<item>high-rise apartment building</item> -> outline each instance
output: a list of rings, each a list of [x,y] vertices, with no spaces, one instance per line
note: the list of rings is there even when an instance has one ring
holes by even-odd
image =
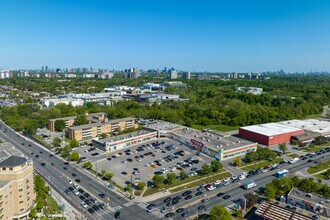
[[[171,69],[170,75],[170,79],[177,79],[178,77],[178,71],[174,69],[172,71]]]
[[[10,219],[16,219],[27,218],[31,210],[34,206],[36,202],[36,194],[34,188],[34,173],[33,162],[29,160],[18,150],[10,143],[4,143],[0,145],[0,218],[5,220]]]

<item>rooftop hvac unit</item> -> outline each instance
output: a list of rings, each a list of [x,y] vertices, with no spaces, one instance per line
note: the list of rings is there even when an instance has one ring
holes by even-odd
[[[210,142],[210,139],[207,139],[208,142]]]
[[[198,135],[195,135],[195,137],[198,137]]]
[[[212,137],[215,135],[211,134],[211,138]]]
[[[219,140],[221,140],[221,137],[218,137]]]

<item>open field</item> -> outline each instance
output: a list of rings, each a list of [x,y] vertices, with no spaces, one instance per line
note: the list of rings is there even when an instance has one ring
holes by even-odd
[[[214,125],[210,125],[206,126],[194,124],[192,126],[193,128],[201,130],[204,129],[208,128],[220,131],[225,132],[236,130],[240,127],[233,126],[221,125],[222,124]]]

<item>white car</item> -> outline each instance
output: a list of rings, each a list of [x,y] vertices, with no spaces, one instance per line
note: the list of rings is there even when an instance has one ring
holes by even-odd
[[[225,182],[228,182],[232,179],[229,178],[224,179]]]
[[[247,172],[242,172],[244,173],[240,173],[242,174],[240,175],[247,176]]]
[[[176,168],[172,168],[171,171],[171,172],[175,172],[176,170]]]
[[[239,178],[239,180],[241,180],[245,179],[245,176],[244,175],[240,175]]]
[[[73,190],[73,192],[75,195],[79,195],[80,194],[78,190]]]
[[[212,184],[217,185],[221,184],[221,180],[217,180]]]
[[[206,189],[209,191],[211,191],[217,188],[213,186],[211,186]]]
[[[81,205],[82,207],[87,208],[88,207],[86,203],[84,202],[82,202]]]
[[[79,185],[78,184],[74,184],[74,188],[77,189],[79,189]]]
[[[268,169],[262,169],[261,172],[264,173],[268,171]]]
[[[232,180],[236,180],[237,178],[237,176],[235,175],[231,177]]]
[[[72,181],[68,179],[68,183],[71,185],[73,182]]]

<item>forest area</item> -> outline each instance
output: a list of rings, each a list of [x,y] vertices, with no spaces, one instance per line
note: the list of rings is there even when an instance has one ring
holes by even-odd
[[[75,107],[64,105],[60,105],[50,108],[40,108],[39,104],[35,102],[21,104],[13,107],[2,107],[0,118],[15,129],[27,133],[34,133],[37,128],[47,126],[48,119],[77,115],[82,115],[86,112],[90,113],[101,112],[107,113],[110,119],[125,117],[149,118],[163,120],[188,126],[198,125],[203,126],[221,125],[234,126],[242,126],[293,119],[302,119],[315,114],[320,114],[324,106],[330,104],[330,76],[313,76],[291,75],[289,76],[274,76],[269,80],[213,80],[209,81],[193,80],[184,81],[188,87],[178,88],[169,87],[163,92],[179,94],[183,99],[188,97],[189,101],[166,101],[161,104],[145,105],[132,101],[120,102],[113,106],[103,106],[91,103],[81,107]],[[103,88],[118,85],[136,86],[148,82],[159,82],[148,78],[133,80],[119,78],[111,80],[85,79],[79,79],[59,83],[52,79],[29,79],[24,81],[14,78],[0,83],[29,91],[51,91],[55,92],[64,89],[76,92],[87,92],[85,89],[92,86],[94,91],[102,91]],[[263,88],[263,92],[260,96],[236,91],[236,86],[250,86]]]

